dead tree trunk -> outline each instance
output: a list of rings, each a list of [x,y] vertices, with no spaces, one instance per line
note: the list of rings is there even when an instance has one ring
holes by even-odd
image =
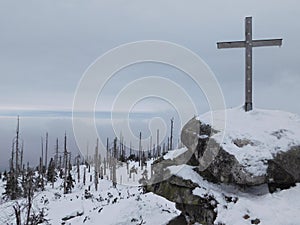
[[[112,174],[113,178],[112,176],[113,187],[116,188],[117,181],[116,174],[116,169],[117,157],[116,159],[117,155],[117,138],[115,138],[114,141],[114,148],[113,163]]]
[[[68,174],[67,176],[68,172],[68,160],[67,149],[66,144],[67,140],[66,135],[65,133],[64,142],[64,174],[65,172],[64,177],[64,194],[68,193],[67,192],[67,178]]]
[[[16,220],[16,225],[21,225],[21,214],[20,207],[18,203],[15,203],[17,204],[13,206],[15,214]]]
[[[132,154],[132,144],[130,140],[130,142],[129,154],[130,158]]]
[[[159,137],[159,129],[157,129],[157,157],[161,156],[160,155],[160,150]]]
[[[109,163],[109,138],[107,138],[106,149],[106,157],[107,163],[106,161],[107,165],[106,164],[105,168],[110,166],[108,165]],[[106,171],[104,170],[105,175],[106,173]]]
[[[41,157],[42,161],[41,164],[42,170],[41,170],[43,173],[43,165],[44,155],[44,151],[43,146],[44,148],[43,143],[43,137],[41,137]]]
[[[27,200],[28,200],[27,211],[27,216],[26,225],[29,225],[30,223],[30,216],[32,205],[33,188],[32,178],[33,174],[33,172],[28,169],[27,179],[28,185],[27,183],[28,187]]]
[[[80,183],[80,165],[79,161],[80,159],[80,155],[79,155],[76,157],[77,161],[77,175],[78,183]]]
[[[55,168],[60,169],[58,162],[58,137],[56,140],[55,156],[55,161],[54,159],[55,163]]]
[[[21,157],[20,161],[21,159],[20,163],[21,171],[23,175],[23,168],[22,170],[23,166],[23,161],[24,147],[24,142],[22,142],[21,149]]]
[[[139,166],[143,167],[142,163],[141,162],[142,158],[141,160],[142,156],[141,152],[142,150],[141,139],[142,135],[140,131],[139,138],[139,155],[138,153],[139,161]]]
[[[171,128],[170,143],[170,150],[173,150],[173,130],[174,118],[172,118],[171,121]]]
[[[151,158],[152,156],[153,158],[153,155],[151,156],[152,152],[151,149],[152,151],[152,136],[150,136],[150,141],[149,150],[149,154]]]
[[[19,115],[18,117],[17,127],[16,134],[16,152],[15,150],[16,154],[16,168],[15,166],[16,170],[15,168],[16,177],[18,177],[19,168],[19,164],[18,159],[19,161],[19,154],[18,156],[19,152]]]
[[[98,174],[99,170],[98,172],[99,168],[98,155],[98,138],[97,140],[97,144],[95,149],[94,162],[94,167],[95,179],[94,177],[95,188],[96,192],[98,189],[98,181],[99,183],[98,179],[99,173]]]
[[[45,150],[45,167],[47,170],[47,164],[48,150],[48,131],[46,134]]]
[[[106,172],[107,166],[106,158],[104,158],[103,165],[103,175],[106,176]]]
[[[84,167],[83,181],[83,184],[86,185],[86,167]]]

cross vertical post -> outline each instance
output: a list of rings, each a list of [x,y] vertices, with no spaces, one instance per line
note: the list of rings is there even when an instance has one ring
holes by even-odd
[[[245,22],[245,38],[246,42],[245,61],[246,62],[245,67],[246,78],[245,81],[245,111],[249,111],[252,110],[252,18],[250,17],[246,17]]]

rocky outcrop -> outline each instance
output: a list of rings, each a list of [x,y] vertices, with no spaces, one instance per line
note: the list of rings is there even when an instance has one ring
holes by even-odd
[[[217,132],[208,125],[202,123],[194,117],[182,128],[181,138],[182,142],[194,155],[198,162],[199,167],[198,172],[200,175],[209,181],[216,183],[222,183],[233,184],[243,186],[255,186],[268,183],[270,192],[274,192],[277,188],[284,189],[293,186],[296,182],[300,182],[300,146],[291,147],[290,150],[284,152],[280,152],[273,156],[274,158],[267,161],[267,170],[265,174],[259,175],[254,175],[245,170],[244,166],[237,160],[235,156],[226,151],[225,147],[219,145],[211,136]],[[240,148],[247,145],[254,146],[255,148],[255,143],[249,139],[237,139],[233,139],[233,143]],[[212,154],[211,158],[214,159],[208,163],[206,159],[205,161],[202,157],[204,151],[208,154]],[[218,148],[217,154],[213,156],[214,152],[206,148]],[[209,140],[211,146],[206,146]],[[207,163],[204,166],[203,163]]]
[[[217,214],[215,209],[217,206],[217,202],[212,196],[208,195],[204,197],[201,197],[193,194],[193,190],[197,187],[199,187],[199,185],[189,180],[184,179],[181,177],[171,174],[169,168],[167,167],[185,164],[187,157],[189,157],[190,161],[190,165],[198,161],[193,156],[190,151],[186,151],[186,152],[172,160],[169,159],[165,160],[162,157],[154,162],[152,166],[153,174],[148,182],[148,185],[145,187],[147,192],[152,192],[165,198],[171,201],[176,203],[176,208],[182,211],[183,215],[188,217],[190,221],[188,222],[198,222],[204,225],[209,225],[213,224]]]
[[[257,126],[263,121],[269,121],[266,115],[276,115],[282,120],[282,115],[263,111],[246,114],[250,122],[257,123],[252,126],[249,134],[247,129],[240,132],[240,126],[245,127],[242,123],[234,123],[234,130],[231,126],[231,132],[220,145],[215,138],[220,133],[208,124],[203,123],[196,118],[191,119],[183,128],[181,134],[181,140],[188,150],[175,158],[171,157],[161,158],[153,163],[153,173],[146,189],[166,198],[175,203],[177,208],[182,211],[182,216],[178,219],[182,220],[186,217],[192,221],[204,224],[223,224],[223,219],[217,218],[217,214],[223,215],[223,209],[227,210],[229,205],[250,200],[243,196],[253,195],[257,197],[261,195],[268,196],[267,184],[270,192],[291,187],[300,181],[300,146],[297,140],[297,128],[293,128],[292,123],[288,125],[289,129],[280,129],[277,125],[267,129],[263,126]],[[260,224],[262,218],[250,217],[248,210],[241,212],[242,218],[254,224]],[[183,167],[188,169],[178,173],[174,168],[179,168],[184,163]],[[292,117],[283,115],[289,122]],[[256,135],[256,126],[259,131]],[[265,147],[273,146],[269,149]],[[258,157],[254,157],[256,152]],[[177,219],[173,221],[175,225]],[[266,126],[271,123],[267,122]]]
[[[254,176],[243,169],[242,165],[239,163],[235,157],[227,152],[221,147],[219,150],[218,154],[215,158],[207,168],[203,170],[200,169],[196,171],[203,177],[212,182],[217,183],[236,184],[242,186],[252,186],[264,184],[266,181],[266,175],[260,176]]]
[[[217,201],[211,196],[201,197],[193,195],[192,190],[198,186],[198,185],[189,180],[184,180],[183,178],[173,175],[169,179],[147,186],[147,190],[159,195],[171,201],[176,203],[176,208],[182,211],[182,214],[188,217],[191,222],[198,222],[204,225],[209,225],[213,224],[217,214],[215,210],[217,205]]]

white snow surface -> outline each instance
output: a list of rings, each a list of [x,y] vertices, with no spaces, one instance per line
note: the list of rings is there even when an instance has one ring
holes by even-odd
[[[166,160],[168,159],[173,160],[175,158],[176,158],[187,151],[189,150],[185,147],[182,148],[174,150],[167,151],[169,152],[162,157]]]
[[[247,225],[251,224],[251,220],[259,219],[261,225],[300,225],[300,184],[287,190],[280,191],[272,194],[268,193],[264,194],[257,189],[256,191],[246,193],[233,186],[227,185],[219,185],[210,183],[197,174],[193,169],[194,167],[186,165],[181,165],[179,166],[172,166],[168,167],[172,174],[179,176],[186,180],[190,180],[200,186],[193,189],[193,194],[202,197],[209,195],[214,197],[217,205],[216,209],[217,213],[217,217],[214,223],[216,224],[237,225]],[[230,197],[236,200],[236,203],[226,201],[225,196]],[[246,215],[250,216],[248,219],[242,218]],[[260,189],[267,188],[262,186]]]
[[[270,110],[255,109],[249,112],[244,111],[243,107],[239,107],[226,110],[226,125],[224,138],[220,144],[226,151],[235,156],[238,161],[244,166],[246,171],[258,176],[266,173],[268,159],[272,159],[276,153],[286,151],[290,149],[290,147],[300,145],[300,117],[294,114],[282,111]],[[213,126],[211,119],[211,112],[209,112],[197,117],[200,121]],[[239,147],[233,142],[238,139],[243,140],[248,140],[252,143]]]

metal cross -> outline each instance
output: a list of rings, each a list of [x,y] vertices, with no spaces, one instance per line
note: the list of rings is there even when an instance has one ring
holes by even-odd
[[[246,17],[245,20],[245,41],[222,42],[217,42],[217,47],[218,49],[227,48],[244,48],[246,49],[245,54],[245,79],[246,77],[245,84],[245,111],[249,111],[253,109],[252,102],[252,49],[253,47],[274,46],[281,46],[282,44],[282,39],[276,39],[256,40],[252,40],[252,17]]]

